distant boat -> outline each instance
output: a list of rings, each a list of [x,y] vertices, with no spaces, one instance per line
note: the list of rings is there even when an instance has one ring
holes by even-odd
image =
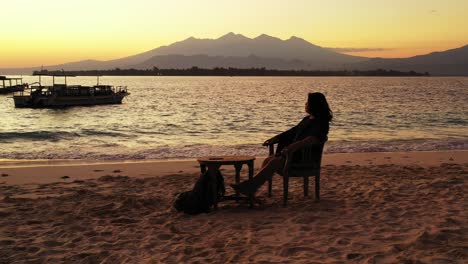
[[[21,91],[23,91],[28,85],[22,83],[22,78],[9,78],[4,76],[0,76],[0,94],[6,94]],[[13,81],[15,82],[13,85]]]
[[[39,82],[31,84],[24,91],[16,92],[13,96],[15,107],[20,108],[60,108],[74,106],[87,106],[109,104],[121,104],[124,97],[128,96],[127,88],[123,86],[99,85],[99,76],[97,76],[98,84],[93,86],[67,85],[66,80],[67,77],[76,77],[72,75],[62,74],[46,74],[40,73],[34,75],[39,75]],[[50,86],[43,86],[41,83],[41,76],[51,76],[53,79],[53,84]],[[65,84],[55,84],[55,77],[65,77]]]

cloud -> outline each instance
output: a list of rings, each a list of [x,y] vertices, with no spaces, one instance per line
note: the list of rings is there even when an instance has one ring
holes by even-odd
[[[335,47],[333,48],[326,48],[328,49],[337,52],[369,52],[382,51],[395,50],[392,48],[348,48],[344,47],[344,48]]]

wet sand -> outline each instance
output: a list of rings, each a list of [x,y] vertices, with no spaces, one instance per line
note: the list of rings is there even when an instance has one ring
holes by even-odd
[[[118,162],[96,163],[70,161],[52,162],[45,161],[13,162],[0,162],[0,263],[56,262],[77,263],[225,263],[341,263],[346,262],[369,263],[466,263],[468,259],[468,201],[466,196],[468,163],[468,151],[444,152],[361,153],[325,155],[323,159],[321,201],[313,201],[313,180],[310,187],[311,197],[302,197],[302,179],[292,179],[290,183],[290,200],[287,208],[282,207],[282,181],[277,175],[274,179],[272,198],[267,197],[265,186],[257,194],[262,204],[250,210],[245,203],[223,202],[217,211],[195,216],[187,216],[172,209],[174,193],[191,189],[200,171],[196,161],[178,161]],[[235,180],[232,167],[222,167],[227,186]],[[246,177],[248,168],[243,168],[242,177]]]

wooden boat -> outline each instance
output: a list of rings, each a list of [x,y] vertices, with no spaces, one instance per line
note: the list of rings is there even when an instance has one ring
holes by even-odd
[[[52,76],[53,80],[53,84],[50,86],[43,86],[40,78],[38,82],[33,84],[23,91],[14,94],[13,97],[16,108],[60,108],[74,106],[87,106],[109,104],[121,104],[123,99],[124,98],[129,95],[126,87],[122,86],[100,85],[98,75],[98,84],[93,86],[67,85],[66,80],[67,77],[74,77],[73,75],[59,74],[35,74],[41,76]],[[65,77],[65,84],[55,84],[55,77]]]
[[[22,83],[22,78],[9,78],[4,76],[0,76],[0,94],[5,94],[12,93],[20,91],[23,91],[28,85]],[[15,82],[13,85],[13,81]]]

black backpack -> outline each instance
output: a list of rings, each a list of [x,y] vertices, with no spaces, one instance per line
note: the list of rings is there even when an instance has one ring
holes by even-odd
[[[188,191],[177,194],[174,203],[174,207],[179,211],[189,214],[193,215],[201,213],[207,213],[214,204],[213,194],[213,190],[212,185],[215,184],[216,186],[216,193],[218,200],[221,200],[225,193],[224,179],[221,173],[218,171],[215,183],[208,174],[208,172],[202,173],[191,191]]]

